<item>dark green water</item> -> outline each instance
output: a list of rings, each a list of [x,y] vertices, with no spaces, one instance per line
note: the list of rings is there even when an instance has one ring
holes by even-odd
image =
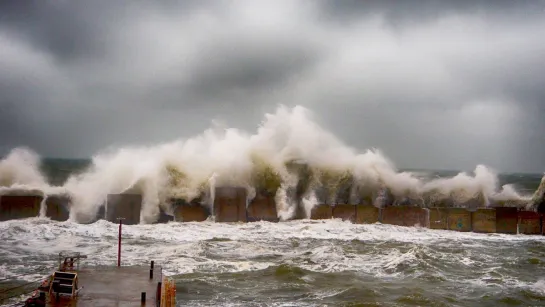
[[[307,221],[303,220],[278,223],[221,224],[211,222],[124,226],[123,264],[146,264],[153,260],[164,267],[165,272],[176,280],[178,306],[545,306],[545,237],[538,236],[463,233],[381,225],[356,225],[336,220],[324,221]],[[61,223],[35,219],[13,221],[0,223],[0,254],[2,274],[11,280],[0,284],[0,288],[36,278],[46,270],[54,267],[57,253],[70,248],[89,255],[85,265],[113,265],[116,261],[116,239],[117,225],[103,221],[88,225]]]

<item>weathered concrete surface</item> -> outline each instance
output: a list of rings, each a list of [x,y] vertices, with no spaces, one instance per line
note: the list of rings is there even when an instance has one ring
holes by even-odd
[[[408,206],[387,206],[382,209],[382,223],[387,224],[402,226],[413,226],[428,227],[429,223],[429,210],[424,208]]]
[[[472,221],[471,216],[472,218],[471,212],[464,208],[448,208],[448,229],[450,230],[464,232],[470,232],[472,229]]]
[[[175,199],[171,201],[174,211],[174,220],[178,222],[201,222],[206,220],[210,215],[209,210],[196,201],[188,202],[182,199]]]
[[[524,234],[532,235],[533,234],[541,234],[542,232],[541,218],[541,214],[533,211],[518,211],[518,224],[519,233]]]
[[[46,199],[46,217],[48,217],[52,220],[57,221],[66,221],[69,217],[69,210],[71,202],[70,198],[67,196],[54,195],[56,196],[48,196]]]
[[[142,196],[139,194],[110,194],[107,196],[106,213],[106,220],[111,222],[118,223],[117,218],[124,218],[123,224],[131,225],[140,224],[140,215],[142,204]]]
[[[257,194],[255,198],[249,203],[247,210],[247,218],[248,222],[261,221],[278,222],[279,220],[276,207],[275,199],[274,195],[265,195]]]
[[[246,211],[246,206],[247,192],[245,188],[235,187],[219,187],[215,189],[214,208],[214,213],[216,222],[247,222]]]
[[[371,224],[376,223],[379,221],[380,215],[380,209],[372,205],[357,205],[356,208],[356,221],[354,221],[358,224]]]
[[[146,295],[145,306],[156,306],[157,284],[162,281],[162,268],[155,264],[153,278],[149,279],[149,266],[124,266],[118,267],[110,266],[86,268],[78,271],[78,286],[83,287],[78,294],[76,304],[72,305],[66,305],[65,299],[61,298],[62,302],[55,302],[54,295],[48,306],[68,306],[89,307],[134,306],[141,306],[141,293],[145,291]]]
[[[40,208],[43,197],[41,196],[8,195],[0,196],[0,221],[4,221],[14,219],[20,219],[34,217],[38,217],[40,212]]]
[[[332,214],[333,218],[339,218],[343,220],[344,221],[349,221],[353,223],[356,221],[356,205],[344,204],[338,204],[334,206],[333,205]]]
[[[447,208],[443,208],[435,207],[429,209],[429,227],[430,229],[447,230],[448,228],[448,212]]]
[[[496,233],[513,234],[517,234],[518,228],[518,209],[514,207],[495,207],[496,215]]]
[[[496,233],[502,233],[517,234],[518,228],[518,209],[514,207],[496,207]]]
[[[319,204],[321,205],[317,205],[312,208],[311,213],[311,219],[316,220],[331,219],[333,214],[333,206],[325,204]]]
[[[472,218],[472,231],[480,233],[495,233],[496,231],[497,220],[496,215],[496,209],[491,209],[481,208],[471,213],[472,215],[471,220]]]

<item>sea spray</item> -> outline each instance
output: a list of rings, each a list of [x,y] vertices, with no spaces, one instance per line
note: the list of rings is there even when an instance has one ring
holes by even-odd
[[[202,204],[212,207],[214,199],[214,187],[230,186],[245,187],[249,201],[259,193],[275,197],[279,218],[284,219],[309,217],[311,208],[318,203],[369,203],[385,205],[415,204],[425,206],[432,206],[441,201],[446,206],[487,205],[498,200],[522,202],[530,199],[518,194],[512,186],[498,187],[498,180],[495,173],[483,165],[477,165],[473,175],[462,173],[450,178],[434,178],[424,179],[416,173],[398,171],[392,162],[376,148],[359,153],[354,149],[343,144],[333,135],[316,124],[307,109],[298,106],[290,109],[281,105],[274,114],[267,114],[254,136],[240,130],[213,127],[192,138],[146,147],[129,147],[101,152],[93,157],[90,167],[82,173],[71,175],[61,187],[49,186],[39,170],[39,157],[29,149],[14,149],[0,164],[0,193],[7,193],[13,190],[37,190],[46,195],[65,193],[72,199],[71,220],[82,222],[93,221],[100,207],[105,205],[108,193],[140,193],[143,197],[141,221],[146,224],[156,220],[160,210],[169,211],[170,198],[179,198],[189,201],[200,198]]]

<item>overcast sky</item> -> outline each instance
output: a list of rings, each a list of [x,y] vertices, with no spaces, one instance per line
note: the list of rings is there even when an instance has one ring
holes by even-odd
[[[378,147],[401,168],[473,169],[476,164],[483,163],[501,171],[545,172],[545,1],[491,0],[487,1],[354,1],[233,0],[229,1],[119,1],[9,0],[0,2],[0,155],[6,154],[13,147],[26,145],[44,156],[65,157],[88,157],[106,147],[127,144],[154,144],[194,135],[209,127],[213,118],[254,133],[265,112],[273,112],[278,104],[305,106],[314,112],[318,121],[349,145],[361,149]]]

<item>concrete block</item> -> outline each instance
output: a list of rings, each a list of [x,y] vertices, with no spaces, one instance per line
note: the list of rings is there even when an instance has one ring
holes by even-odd
[[[4,195],[0,197],[0,220],[4,221],[14,219],[20,219],[34,217],[38,217],[40,212],[40,208],[43,197],[41,196],[8,195]]]
[[[69,217],[69,210],[71,201],[68,196],[60,196],[54,195],[56,196],[48,196],[46,199],[46,217],[48,217],[52,220],[57,221],[66,221]]]
[[[235,187],[219,187],[215,189],[214,208],[214,213],[216,222],[247,222],[246,211],[246,206],[247,192],[245,188]]]
[[[172,204],[174,211],[174,221],[181,222],[200,222],[204,221],[208,218],[210,214],[208,209],[197,202],[189,202],[189,203],[182,199],[176,199],[172,200]]]
[[[472,213],[472,231],[480,233],[496,233],[496,227],[497,223],[496,216],[496,210],[494,209],[480,208],[473,212]]]
[[[107,202],[105,211],[106,213],[106,220],[116,223],[120,222],[116,218],[124,218],[123,224],[130,225],[140,224],[140,214],[142,206],[142,196],[139,194],[109,194],[107,197]]]
[[[447,230],[448,228],[448,210],[449,209],[445,208],[434,207],[429,209],[429,228],[432,229]]]
[[[471,212],[464,208],[448,208],[448,229],[450,230],[464,232],[470,232],[472,229],[472,216]]]
[[[429,227],[429,210],[424,208],[407,206],[387,206],[382,209],[382,218],[381,223],[402,226],[407,226],[414,227],[412,226]]]
[[[349,221],[353,223],[356,221],[356,205],[342,204],[338,204],[334,206],[333,205],[332,214],[333,218],[340,218],[344,221]]]
[[[173,213],[170,214],[166,212],[161,208],[160,207],[160,212],[156,222],[155,223],[159,224],[171,222],[171,221],[175,221],[175,219],[173,215],[172,215]]]
[[[247,210],[247,218],[248,222],[261,221],[278,222],[279,220],[277,212],[275,200],[273,195],[265,195],[257,194],[255,198],[249,203]]]
[[[356,208],[356,221],[354,221],[358,224],[371,224],[375,223],[379,221],[380,213],[380,209],[372,205],[357,205]]]
[[[541,234],[542,232],[541,218],[541,214],[533,211],[518,211],[518,229],[520,234],[526,234],[530,235]]]
[[[311,219],[316,220],[331,219],[333,215],[333,206],[325,204],[321,204],[313,207],[311,211]]]
[[[496,213],[496,232],[498,233],[513,234],[517,234],[518,226],[518,209],[514,207],[495,207]]]

